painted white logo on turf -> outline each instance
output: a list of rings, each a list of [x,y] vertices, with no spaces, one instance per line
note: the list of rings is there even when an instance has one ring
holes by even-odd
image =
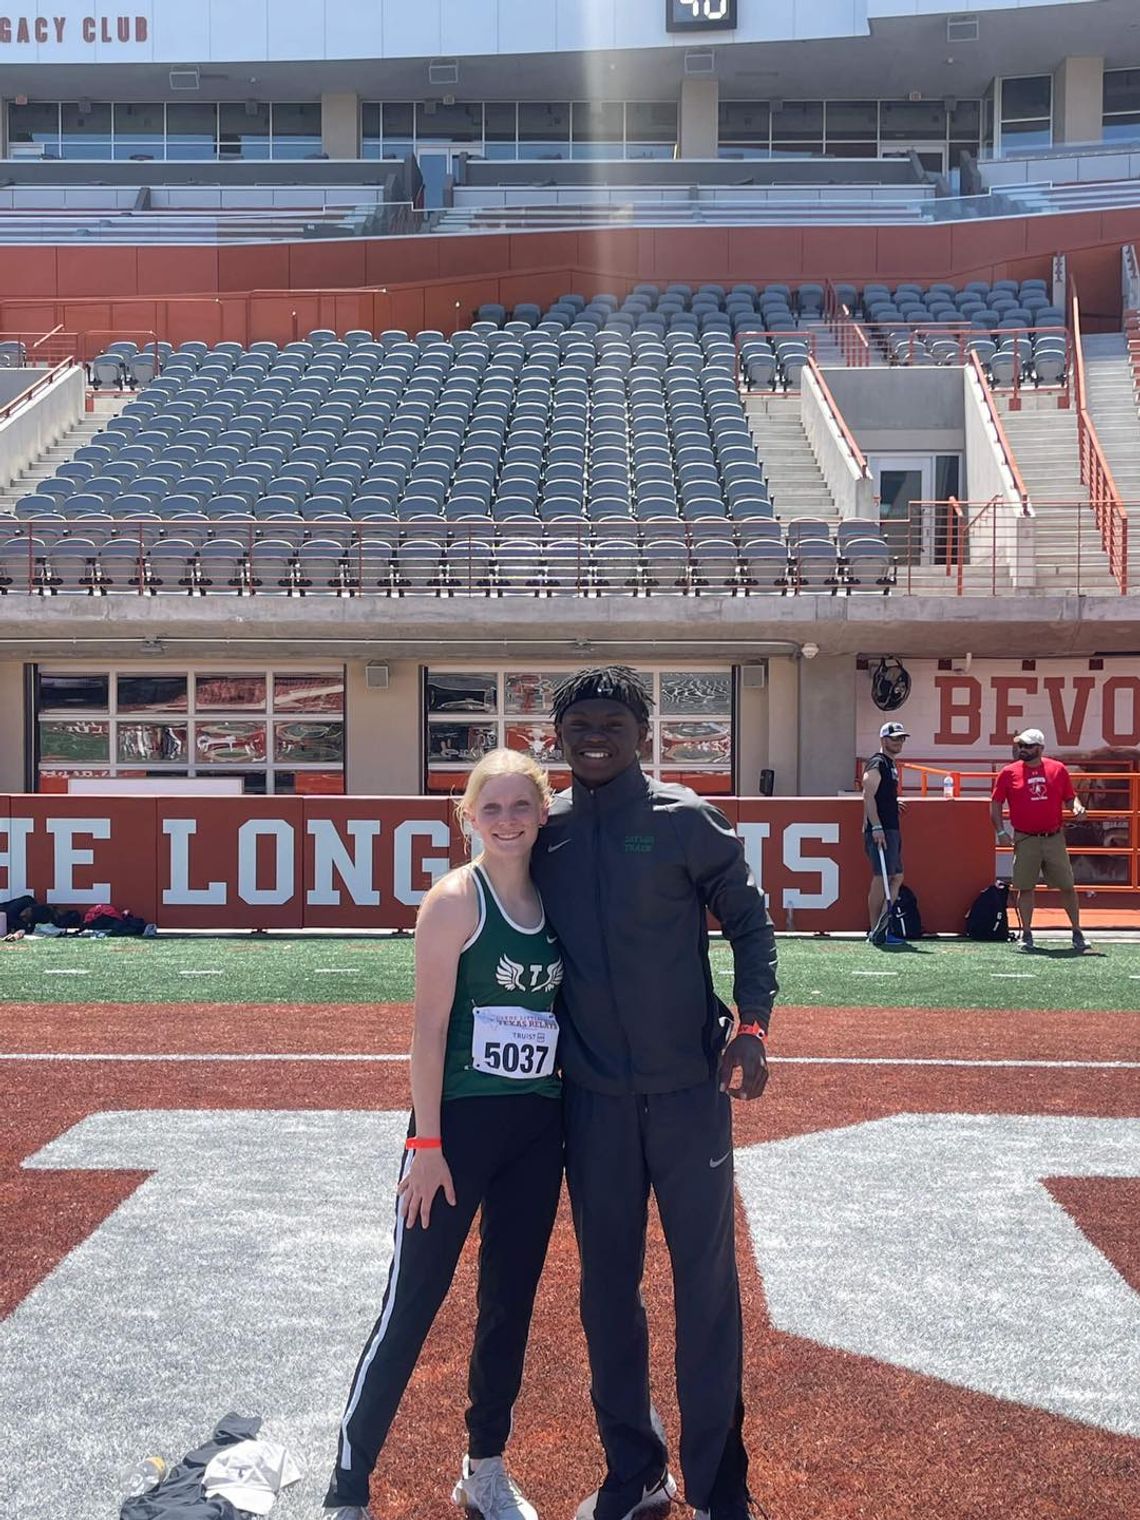
[[[912,1114],[741,1149],[736,1154],[736,1173],[773,1324],[782,1331],[1118,1433],[1140,1436],[1140,1297],[1045,1189],[1043,1177],[1140,1177],[1140,1119]]]
[[[0,1512],[9,1520],[32,1520],[42,1513],[44,1492],[60,1516],[111,1515],[118,1506],[117,1474],[131,1460],[154,1450],[175,1457],[198,1444],[229,1409],[266,1415],[266,1432],[292,1449],[305,1470],[295,1507],[317,1513],[335,1451],[336,1431],[353,1368],[381,1302],[391,1243],[394,1193],[407,1114],[374,1112],[208,1111],[107,1112],[90,1116],[24,1163],[33,1168],[150,1170],[154,1173],[0,1323],[0,1426],[6,1431],[0,1473]]]

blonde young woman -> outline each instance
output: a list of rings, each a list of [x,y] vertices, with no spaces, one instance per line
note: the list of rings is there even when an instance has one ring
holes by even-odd
[[[397,1196],[394,1250],[381,1312],[357,1365],[339,1435],[337,1461],[323,1508],[338,1520],[374,1520],[368,1506],[369,1480],[431,1324],[444,1300],[476,1213],[482,1210],[477,1323],[469,1373],[468,1449],[452,1499],[487,1520],[538,1520],[534,1510],[508,1475],[502,1457],[521,1380],[533,1302],[554,1220],[562,1177],[561,1086],[555,1070],[557,1027],[551,1010],[563,972],[560,951],[530,876],[530,855],[552,797],[544,770],[522,753],[496,749],[475,766],[457,811],[483,844],[476,859],[444,876],[424,898],[416,929],[414,1030],[411,1063],[413,1112]]]

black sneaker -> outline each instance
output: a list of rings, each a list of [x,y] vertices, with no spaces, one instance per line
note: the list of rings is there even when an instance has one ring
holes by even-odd
[[[1077,929],[1072,932],[1072,947],[1075,953],[1084,953],[1089,949],[1088,944],[1081,930]]]
[[[600,1488],[583,1500],[577,1510],[575,1520],[630,1520],[634,1517],[651,1511],[668,1508],[677,1492],[677,1483],[666,1467],[659,1477],[641,1487],[640,1483],[611,1486],[609,1476]]]

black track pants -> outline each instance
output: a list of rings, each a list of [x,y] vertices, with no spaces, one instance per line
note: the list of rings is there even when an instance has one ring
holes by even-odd
[[[714,1497],[733,1498],[745,1484],[747,1465],[742,1439],[742,1333],[734,1235],[734,1194],[730,1101],[713,1082],[662,1095],[608,1097],[567,1083],[564,1094],[567,1180],[582,1264],[581,1311],[589,1349],[593,1400],[612,1485],[628,1486],[637,1498],[644,1479],[659,1475],[666,1453],[651,1425],[646,1318],[641,1295],[649,1188],[654,1191],[672,1263],[676,1321],[676,1378],[682,1425],[680,1456],[688,1504],[705,1509]]]
[[[454,1209],[437,1193],[428,1229],[405,1227],[397,1214],[393,1255],[381,1311],[356,1368],[339,1434],[337,1460],[324,1507],[367,1504],[371,1474],[429,1330],[446,1295],[475,1214],[482,1208],[477,1323],[469,1376],[469,1453],[476,1458],[501,1454],[509,1437],[512,1409],[520,1388],[533,1303],[558,1203],[562,1172],[561,1104],[548,1097],[521,1095],[455,1099],[442,1104],[441,1136],[457,1199]]]

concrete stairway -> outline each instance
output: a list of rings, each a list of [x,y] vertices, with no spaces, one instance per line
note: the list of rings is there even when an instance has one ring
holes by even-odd
[[[1078,590],[1083,594],[1111,594],[1118,593],[1091,509],[1087,490],[1080,478],[1076,415],[1072,409],[1059,409],[1053,396],[1022,393],[1022,410],[1009,411],[1008,398],[999,391],[996,396],[1009,442],[1037,516],[1035,540],[1037,591],[1056,594]],[[1084,503],[1083,515],[1078,517],[1077,506],[1065,508],[1051,503]]]
[[[745,396],[745,409],[776,513],[784,520],[806,516],[834,517],[838,509],[817,463],[801,419],[801,402],[798,394],[779,395],[762,393]]]
[[[1124,334],[1089,334],[1083,341],[1087,387],[1087,404],[1103,450],[1123,502],[1133,507],[1140,519],[1140,418]]]
[[[55,441],[39,458],[31,462],[7,487],[0,491],[0,518],[13,515],[17,502],[35,491],[39,483],[53,475],[58,467],[72,458],[77,449],[87,443],[105,426],[108,419],[119,414],[131,398],[127,396],[100,396],[95,397],[95,411],[84,415]]]

